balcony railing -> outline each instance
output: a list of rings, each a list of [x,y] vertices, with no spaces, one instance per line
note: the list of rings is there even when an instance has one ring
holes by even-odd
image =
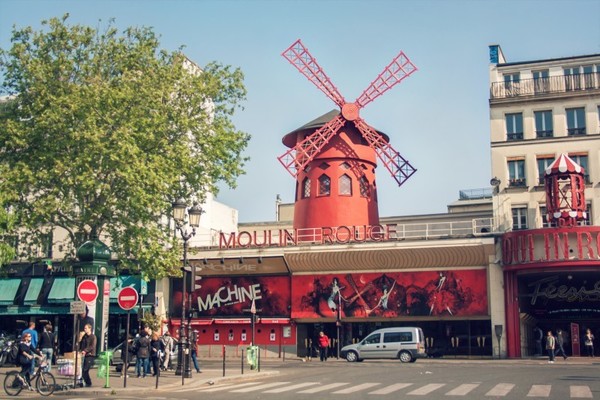
[[[514,178],[509,180],[509,187],[525,187],[526,185],[526,179],[524,178]]]
[[[531,79],[527,79],[516,82],[495,82],[491,84],[490,93],[490,99],[498,99],[539,95],[544,94],[560,93],[582,91],[596,90],[600,89],[600,72],[583,74],[555,76],[543,78]]]

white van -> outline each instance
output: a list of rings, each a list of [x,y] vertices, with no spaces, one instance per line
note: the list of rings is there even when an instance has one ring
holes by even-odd
[[[397,327],[395,328],[388,328],[378,329],[356,344],[345,346],[341,349],[341,357],[345,358],[349,362],[358,362],[368,359],[394,359],[398,358],[402,363],[415,362],[417,358],[426,357],[423,330],[417,327]]]

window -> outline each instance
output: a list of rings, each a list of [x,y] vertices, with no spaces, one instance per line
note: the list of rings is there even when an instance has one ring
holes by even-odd
[[[504,85],[507,96],[515,96],[519,95],[520,90],[520,75],[518,72],[511,74],[504,74]]]
[[[527,209],[524,207],[520,207],[516,208],[513,208],[512,210],[513,230],[520,230],[527,229]]]
[[[580,68],[578,65],[577,67],[565,68],[564,67],[565,90],[568,91],[578,90],[581,88],[580,81]]]
[[[542,186],[545,182],[545,170],[551,165],[554,160],[554,157],[538,157],[537,159],[538,177],[538,184]]]
[[[42,255],[42,257],[48,258],[52,258],[53,256],[53,237],[52,232],[49,233],[41,235],[40,248]]]
[[[594,81],[595,76],[594,75],[594,65],[585,65],[587,66],[583,66],[583,85],[584,89],[591,89],[595,88]]]
[[[509,186],[514,187],[522,186],[526,186],[525,171],[525,161],[522,159],[518,160],[512,160],[508,162],[509,178]]]
[[[362,176],[360,179],[359,183],[360,187],[360,196],[365,198],[368,197],[369,197],[369,184],[367,179],[365,178],[367,177]]]
[[[413,337],[412,332],[385,332],[384,335],[383,342],[386,343],[407,342],[411,342],[413,341]]]
[[[543,93],[549,90],[549,70],[545,70],[533,71],[534,87],[534,93]]]
[[[536,138],[553,137],[553,132],[552,111],[536,111],[534,113],[536,132]]]
[[[331,182],[330,178],[326,175],[321,175],[319,178],[319,186],[318,195],[321,196],[326,196],[330,195],[331,187]]]
[[[582,224],[585,225],[593,225],[592,217],[593,213],[592,210],[592,206],[591,202],[587,202],[586,207],[587,208],[586,211],[587,218],[584,220]]]
[[[363,344],[376,344],[380,343],[380,335],[378,332],[377,334],[373,334],[369,336],[363,340]]]
[[[518,140],[523,139],[523,120],[522,113],[516,113],[512,114],[506,114],[505,118],[506,120],[506,124],[507,140]]]
[[[352,195],[352,180],[348,175],[344,174],[339,178],[338,186],[339,184],[339,194],[342,195]]]
[[[590,183],[589,175],[588,162],[588,158],[587,154],[569,154],[569,157],[576,163],[581,166],[584,170],[584,179],[585,183]]]
[[[585,120],[585,110],[582,106],[581,108],[574,108],[566,109],[567,121],[567,129],[568,135],[582,135],[586,133]]]
[[[309,178],[305,178],[303,181],[302,186],[302,198],[309,198],[311,194],[311,190],[310,185],[311,187],[311,181]]]
[[[546,214],[547,214],[547,209],[545,205],[540,205],[539,209],[541,222],[541,226],[542,228],[546,228],[551,227],[551,224],[548,222]]]

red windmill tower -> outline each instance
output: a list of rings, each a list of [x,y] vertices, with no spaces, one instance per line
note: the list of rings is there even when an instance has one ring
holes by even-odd
[[[375,171],[377,157],[390,172],[400,186],[417,171],[389,143],[389,138],[366,123],[358,114],[361,109],[417,70],[417,69],[401,51],[352,104],[347,102],[299,39],[298,40],[281,54],[336,104],[341,111],[332,111],[284,136],[283,143],[290,149],[278,159],[296,180],[294,229],[351,226],[359,227],[379,225]]]
[[[585,195],[585,173],[584,169],[565,154],[561,154],[545,171],[546,211],[546,220],[554,226],[571,226],[581,224],[587,217]]]

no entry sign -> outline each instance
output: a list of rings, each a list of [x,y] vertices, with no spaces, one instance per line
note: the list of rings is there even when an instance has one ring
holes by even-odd
[[[96,282],[89,280],[83,280],[78,286],[77,290],[77,294],[80,300],[87,303],[91,303],[95,301],[98,296],[99,291]]]
[[[137,304],[138,300],[138,294],[134,287],[126,287],[121,289],[118,295],[117,301],[120,307],[125,310],[130,310]]]

